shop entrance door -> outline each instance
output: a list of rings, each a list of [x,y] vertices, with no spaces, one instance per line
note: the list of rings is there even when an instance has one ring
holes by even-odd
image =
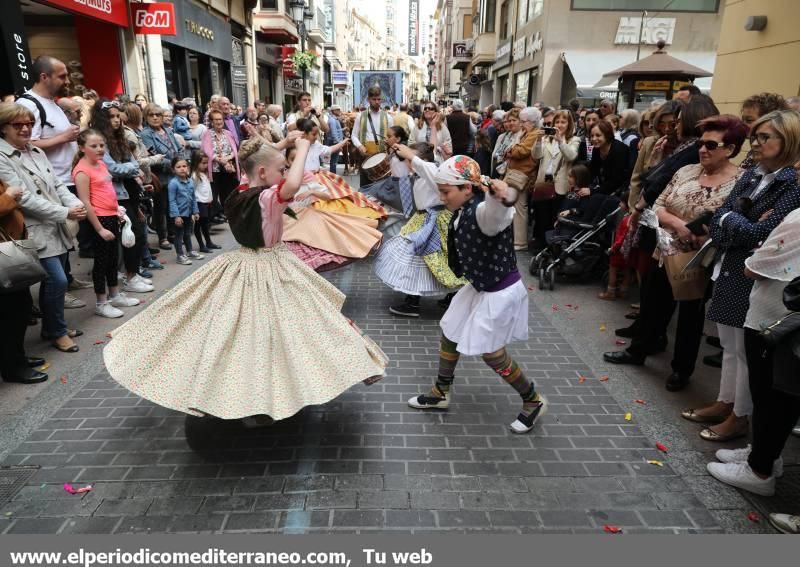
[[[190,69],[189,78],[191,94],[195,100],[199,108],[204,108],[212,93],[212,89],[210,67],[210,57],[192,52],[189,56],[189,67]]]

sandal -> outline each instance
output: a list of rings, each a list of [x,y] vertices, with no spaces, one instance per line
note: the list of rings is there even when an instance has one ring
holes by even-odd
[[[598,298],[610,301],[614,301],[618,297],[616,288],[609,287],[607,290],[598,294]]]
[[[726,435],[718,433],[708,428],[702,430],[699,434],[702,439],[714,442],[725,442],[741,438],[747,436],[749,427],[742,430],[736,431]]]
[[[81,336],[84,334],[83,331],[76,329],[68,329],[66,336],[70,338],[76,338]],[[53,341],[54,337],[46,335],[45,333],[41,333],[42,340],[49,341]]]
[[[683,418],[696,423],[704,423],[717,424],[722,422],[730,415],[711,415],[711,416],[699,414],[697,409],[687,409],[680,413]]]
[[[71,346],[61,346],[57,341],[51,342],[51,346],[64,353],[78,353],[79,349],[78,345],[71,341]]]

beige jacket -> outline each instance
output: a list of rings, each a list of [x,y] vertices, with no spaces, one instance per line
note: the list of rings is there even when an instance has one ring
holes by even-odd
[[[536,182],[541,182],[545,181],[545,176],[549,173],[554,174],[554,182],[557,195],[566,195],[569,191],[569,186],[568,179],[570,167],[577,157],[580,143],[580,137],[574,136],[564,142],[558,143],[548,137],[541,143],[541,159],[539,166],[537,178]]]
[[[35,146],[29,145],[35,167],[31,167],[22,162],[21,152],[0,138],[0,179],[8,185],[22,187],[23,193],[19,205],[23,213],[28,233],[28,238],[36,242],[40,259],[61,255],[73,247],[73,237],[67,226],[67,217],[70,208],[81,206],[81,201],[54,175],[51,165],[43,151]]]

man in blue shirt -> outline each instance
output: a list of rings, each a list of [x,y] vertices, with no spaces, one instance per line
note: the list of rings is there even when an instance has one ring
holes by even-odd
[[[325,144],[330,146],[337,144],[343,140],[344,138],[343,130],[341,122],[341,107],[337,105],[333,105],[331,108],[331,115],[328,121],[329,129],[325,136]],[[330,170],[332,173],[336,173],[339,159],[339,152],[331,153],[330,160]]]

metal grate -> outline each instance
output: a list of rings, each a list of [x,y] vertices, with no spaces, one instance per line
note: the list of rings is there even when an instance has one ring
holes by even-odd
[[[32,466],[30,467],[22,467],[12,466],[10,467],[0,467],[0,504],[10,501],[26,484],[29,479],[38,471],[39,467]]]
[[[763,517],[767,517],[771,513],[784,513],[796,515],[800,515],[800,465],[793,465],[791,466],[785,466],[783,477],[777,480],[775,496],[769,497],[764,497],[756,495],[746,491],[740,491],[745,498],[761,513]]]

